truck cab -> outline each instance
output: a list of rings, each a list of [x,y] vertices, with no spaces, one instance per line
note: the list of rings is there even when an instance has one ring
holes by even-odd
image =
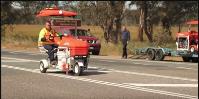
[[[194,61],[198,61],[198,33],[197,29],[195,30],[194,31],[192,27],[195,25],[198,25],[198,20],[196,21],[190,21],[186,23],[190,26],[189,27],[188,30],[185,32],[180,32],[176,34],[176,41],[177,51],[180,56],[182,56],[183,60],[186,61],[190,61],[190,60]]]

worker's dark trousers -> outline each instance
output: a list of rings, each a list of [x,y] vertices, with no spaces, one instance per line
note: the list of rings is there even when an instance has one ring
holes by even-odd
[[[122,58],[127,58],[127,40],[122,40],[123,47],[123,51]]]
[[[53,51],[53,49],[59,47],[56,45],[52,44],[50,45],[44,45],[44,48],[48,50],[47,55],[48,53],[48,57],[50,60],[51,63],[54,59],[54,53],[57,51]]]

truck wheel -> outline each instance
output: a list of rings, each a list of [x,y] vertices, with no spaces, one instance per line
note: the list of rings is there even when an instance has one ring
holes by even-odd
[[[196,63],[197,61],[198,63],[198,58],[192,58],[192,62]]]
[[[188,57],[182,57],[184,62],[189,62],[190,60],[190,58]]]
[[[80,76],[81,70],[81,68],[78,64],[77,62],[73,67],[73,72],[75,76]]]
[[[44,68],[44,64],[43,61],[41,61],[39,67],[40,65],[40,72],[42,73],[46,73],[47,69],[48,68]]]
[[[164,55],[162,50],[157,50],[157,51],[155,55],[155,60],[160,61],[162,61],[164,59]]]
[[[147,54],[149,60],[154,60],[155,58],[155,51],[152,49],[148,49]]]

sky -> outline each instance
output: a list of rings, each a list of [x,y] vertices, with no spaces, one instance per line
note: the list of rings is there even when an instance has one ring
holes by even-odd
[[[136,9],[138,8],[134,5],[133,4],[130,8],[128,5],[130,2],[131,1],[126,1],[125,5],[125,9],[126,8],[131,10]],[[15,3],[12,5],[14,8],[21,8],[19,4]],[[59,1],[59,5],[61,6],[62,5],[62,1]],[[74,3],[75,5],[75,2]]]

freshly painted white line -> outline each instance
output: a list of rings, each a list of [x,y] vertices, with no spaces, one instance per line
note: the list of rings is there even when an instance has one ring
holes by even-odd
[[[113,71],[109,71],[97,70],[85,70],[85,72],[103,72],[106,73],[111,72]]]
[[[65,75],[54,74],[50,74],[46,73],[46,75],[49,75],[58,77],[71,79],[76,80],[88,82],[99,84],[112,86],[124,88],[136,90],[147,92],[155,93],[160,94],[172,96],[184,98],[192,99],[196,99],[199,97],[190,95],[177,93],[167,91],[157,90],[148,88],[133,86],[135,85],[128,85],[116,83],[109,82],[96,80],[84,78],[82,77],[77,77]],[[35,70],[23,68],[11,66],[5,65],[0,66],[2,67],[9,68],[13,69],[26,71],[34,73],[39,73],[40,75],[40,72]]]
[[[142,86],[149,87],[198,87],[198,84],[147,84],[133,83],[124,83],[122,84],[127,84],[137,86],[141,86],[144,87]]]

